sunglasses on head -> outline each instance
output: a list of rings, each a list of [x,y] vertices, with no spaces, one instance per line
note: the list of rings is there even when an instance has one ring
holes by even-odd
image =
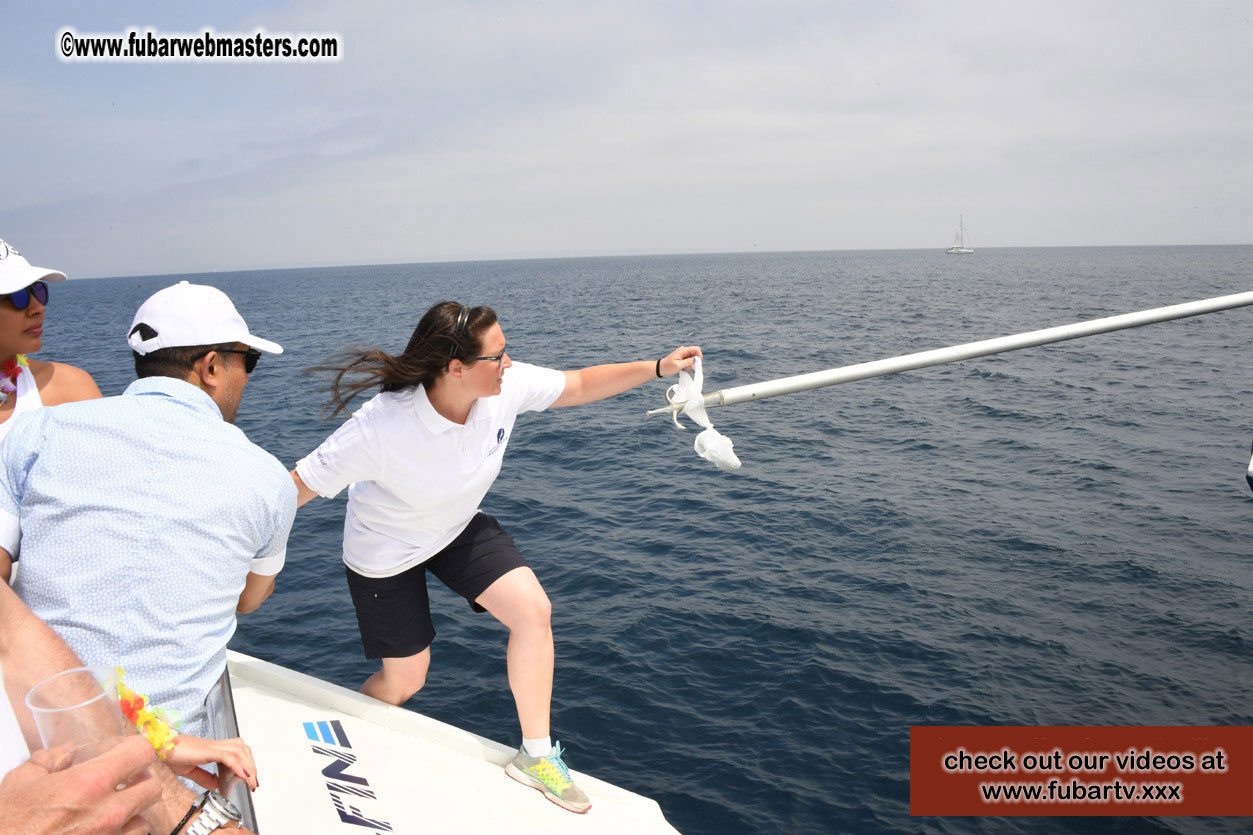
[[[259,359],[263,355],[261,351],[255,348],[249,348],[245,350],[235,349],[214,349],[216,353],[223,354],[236,354],[244,356],[244,369],[246,374],[251,375],[255,368]],[[193,362],[207,355],[208,351],[193,358]]]
[[[470,309],[467,305],[461,305],[458,317],[451,336],[452,342],[449,353],[449,360],[455,358],[458,350],[458,342],[464,335],[468,320]]]
[[[27,287],[6,295],[17,310],[24,310],[29,306],[32,297],[42,305],[46,305],[48,300],[48,288],[46,283],[42,281],[37,281]]]

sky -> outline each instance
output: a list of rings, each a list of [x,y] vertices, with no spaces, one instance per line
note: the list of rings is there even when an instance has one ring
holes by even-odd
[[[1034,2],[657,1],[415,2],[20,3],[0,0],[0,235],[36,263],[82,277],[359,264],[628,254],[946,247],[962,215],[974,247],[1253,244],[1253,4],[1236,2]],[[250,31],[337,33],[344,55],[335,63],[66,63],[56,56],[57,35],[67,26],[80,33]]]

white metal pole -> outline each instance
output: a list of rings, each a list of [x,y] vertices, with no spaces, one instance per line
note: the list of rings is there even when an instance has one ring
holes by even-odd
[[[958,345],[725,389],[705,395],[703,399],[706,408],[734,404],[959,361],[1004,352],[1225,310],[1253,304],[1253,291],[1109,317]],[[648,411],[649,416],[682,410],[683,403],[673,404]]]

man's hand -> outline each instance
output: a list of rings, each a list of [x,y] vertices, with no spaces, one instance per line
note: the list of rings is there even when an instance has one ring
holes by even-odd
[[[39,750],[29,760],[6,774],[0,784],[0,835],[52,835],[62,833],[69,835],[138,835],[147,832],[147,825],[135,816],[161,796],[161,785],[146,770],[157,759],[151,746],[144,737],[133,736],[97,757],[61,770],[57,767],[65,752]]]

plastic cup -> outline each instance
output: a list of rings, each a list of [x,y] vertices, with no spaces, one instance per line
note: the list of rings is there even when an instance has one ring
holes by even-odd
[[[59,764],[63,767],[97,756],[121,742],[125,736],[126,721],[121,712],[117,696],[117,675],[114,669],[102,667],[79,667],[57,673],[32,687],[25,699],[27,707],[31,709],[43,748],[66,751],[65,756]]]

